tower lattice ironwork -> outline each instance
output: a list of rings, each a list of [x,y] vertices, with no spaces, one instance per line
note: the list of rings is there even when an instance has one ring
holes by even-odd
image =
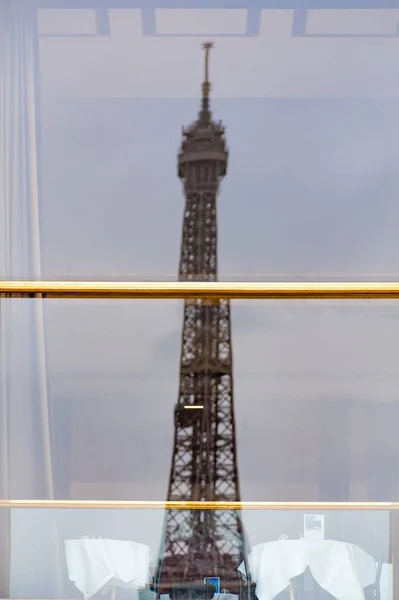
[[[195,299],[185,301],[182,340],[178,402],[175,408],[175,426],[173,455],[167,500],[176,501],[240,501],[237,461],[233,393],[232,352],[229,300],[210,301]],[[212,43],[205,43],[205,79],[202,85],[202,103],[198,118],[191,126],[183,129],[183,139],[178,157],[178,175],[183,183],[186,200],[185,204],[179,275],[181,281],[215,281],[217,277],[217,212],[216,201],[221,180],[226,174],[228,158],[224,126],[212,119],[209,103],[210,83],[208,73],[209,53]],[[203,584],[205,577],[220,577],[221,586],[237,593],[239,586],[237,567],[245,558],[245,545],[240,513],[233,510],[173,510],[167,512],[162,550],[156,578],[159,592],[164,593],[174,586]]]

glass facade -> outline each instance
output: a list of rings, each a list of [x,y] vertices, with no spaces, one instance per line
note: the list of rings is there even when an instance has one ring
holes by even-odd
[[[399,475],[398,331],[399,300],[363,300],[89,299],[20,298],[1,296],[0,308],[0,598],[96,598],[106,593],[114,600],[203,600],[286,599],[390,600],[398,594],[397,556]],[[0,279],[4,281],[147,281],[216,282],[396,281],[397,273],[399,209],[397,77],[399,7],[379,0],[328,1],[217,0],[213,2],[146,0],[0,0]]]

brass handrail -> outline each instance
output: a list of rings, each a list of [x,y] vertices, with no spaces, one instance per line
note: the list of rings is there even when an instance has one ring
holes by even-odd
[[[245,282],[228,283],[224,282],[86,282],[48,281],[1,281],[0,286],[0,296],[19,297],[67,298],[138,299],[189,299],[200,298],[213,300],[222,299],[327,299],[399,299],[399,283],[379,282],[308,282],[304,283],[288,282],[265,282],[261,283]]]
[[[62,500],[0,500],[0,508],[65,509],[161,509],[168,510],[172,509],[179,510],[277,510],[289,511],[293,510],[316,511],[335,511],[340,510],[355,511],[376,511],[399,510],[399,502],[266,502],[219,502],[213,501],[209,502],[155,501],[114,501]]]

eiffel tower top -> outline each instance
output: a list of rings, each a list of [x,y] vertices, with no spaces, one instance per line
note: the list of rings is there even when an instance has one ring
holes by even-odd
[[[205,73],[204,80],[202,84],[202,95],[201,108],[197,120],[188,127],[183,127],[183,139],[179,155],[179,164],[178,169],[180,177],[184,178],[185,174],[184,165],[195,161],[212,160],[223,163],[227,166],[227,161],[228,153],[224,136],[225,130],[221,122],[213,121],[210,109],[210,93],[211,85],[209,77],[209,61],[210,51],[214,44],[211,42],[206,42],[201,46],[205,51]],[[220,172],[224,174],[226,169],[224,167]]]

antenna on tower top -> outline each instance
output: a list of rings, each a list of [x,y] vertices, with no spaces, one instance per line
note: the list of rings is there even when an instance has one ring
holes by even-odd
[[[203,85],[203,93],[204,97],[209,97],[209,93],[211,85],[209,79],[209,55],[210,49],[214,46],[214,42],[205,42],[202,47],[205,51],[205,79]]]
[[[210,49],[214,46],[214,42],[206,42],[201,46],[205,51],[205,77],[204,81],[202,85],[202,109],[201,114],[202,118],[208,119],[210,118],[209,103],[209,96],[210,92],[211,84],[209,80],[209,57]]]

